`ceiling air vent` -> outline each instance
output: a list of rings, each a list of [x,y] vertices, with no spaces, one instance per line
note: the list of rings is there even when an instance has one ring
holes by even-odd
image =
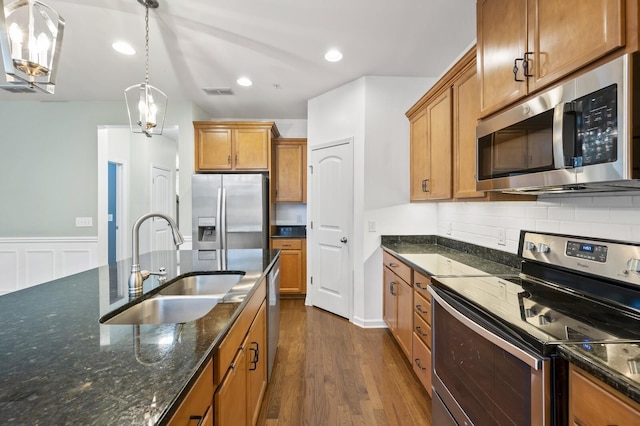
[[[27,84],[8,84],[4,85],[0,85],[0,88],[12,93],[37,93],[37,90],[36,90]]]
[[[234,95],[233,89],[229,88],[221,87],[223,88],[203,88],[203,91],[209,95],[213,96],[230,95]]]

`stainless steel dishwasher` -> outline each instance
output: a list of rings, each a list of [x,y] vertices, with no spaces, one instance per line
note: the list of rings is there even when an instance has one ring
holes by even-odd
[[[268,353],[267,376],[268,383],[271,381],[271,375],[279,342],[280,306],[280,259],[278,258],[268,275],[268,281],[267,298],[268,302],[267,321],[267,349]]]

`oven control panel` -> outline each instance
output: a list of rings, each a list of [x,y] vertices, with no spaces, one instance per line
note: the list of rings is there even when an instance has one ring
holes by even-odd
[[[568,240],[566,246],[566,255],[572,257],[590,260],[598,262],[605,263],[607,259],[608,246],[575,241]]]
[[[548,264],[586,273],[598,277],[613,279],[640,286],[640,244],[636,243],[557,234],[522,231],[518,254],[525,260],[530,260],[539,263]]]

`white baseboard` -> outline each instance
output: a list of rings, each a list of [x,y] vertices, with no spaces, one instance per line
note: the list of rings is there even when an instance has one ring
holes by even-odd
[[[8,293],[97,267],[97,237],[26,237],[22,238],[0,238],[0,295]]]
[[[351,322],[356,325],[362,328],[387,328],[387,324],[381,319],[363,319],[358,317],[354,317]]]

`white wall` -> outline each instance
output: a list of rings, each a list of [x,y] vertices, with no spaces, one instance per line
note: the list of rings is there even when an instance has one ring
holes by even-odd
[[[409,127],[405,112],[425,93],[435,80],[431,79],[395,77],[364,77],[310,100],[308,106],[308,149],[310,158],[313,147],[342,139],[353,138],[354,162],[354,195],[353,236],[350,253],[353,264],[353,304],[351,321],[362,326],[382,326],[382,283],[381,256],[379,248],[381,234],[434,234],[437,230],[436,226],[437,206],[433,204],[409,204],[408,188],[409,184]],[[375,221],[376,231],[368,232],[368,221]],[[313,259],[309,257],[310,271]]]
[[[640,242],[640,194],[635,192],[626,195],[568,196],[555,196],[541,198],[537,201],[523,202],[500,202],[438,203],[438,234],[460,240],[513,253],[517,253],[519,233],[522,229],[629,241]],[[506,230],[506,246],[498,245],[498,229]],[[451,234],[446,234],[451,226]]]

